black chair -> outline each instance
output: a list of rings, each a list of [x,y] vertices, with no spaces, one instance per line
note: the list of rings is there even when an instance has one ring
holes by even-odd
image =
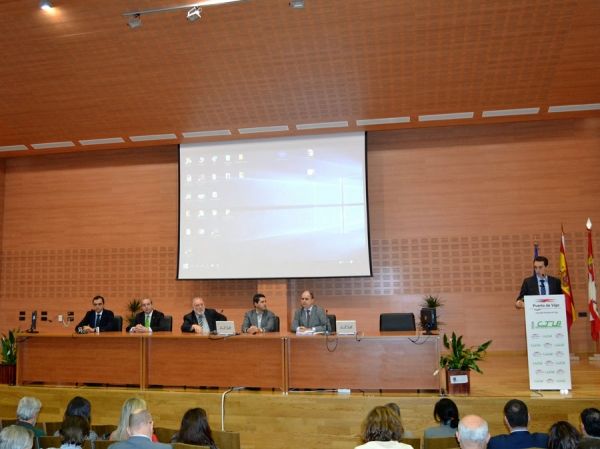
[[[332,314],[327,314],[327,317],[329,321],[330,328],[330,332],[336,332],[336,315]]]
[[[113,328],[115,331],[122,332],[123,320],[122,316],[114,316]]]
[[[280,332],[280,320],[278,316],[274,316],[273,319],[273,323],[274,321],[275,328],[274,332]]]
[[[165,316],[164,318],[165,320],[166,330],[171,332],[172,330],[172,316]]]
[[[380,331],[416,331],[415,318],[413,313],[384,313],[380,315]]]

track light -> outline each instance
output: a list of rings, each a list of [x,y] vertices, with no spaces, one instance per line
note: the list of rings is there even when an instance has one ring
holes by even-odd
[[[290,6],[295,9],[300,9],[305,7],[305,3],[304,0],[294,0],[289,3]]]
[[[48,0],[41,0],[40,3],[40,8],[47,11],[48,10],[52,9],[52,3]]]
[[[140,13],[135,15],[131,16],[127,24],[129,27],[133,29],[134,28],[141,27],[142,25]]]
[[[193,6],[188,12],[187,16],[187,20],[192,21],[192,22],[200,18],[201,18],[201,13],[202,9],[197,6]]]

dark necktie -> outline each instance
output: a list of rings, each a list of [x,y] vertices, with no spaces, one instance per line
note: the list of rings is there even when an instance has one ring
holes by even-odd
[[[310,327],[310,310],[307,310],[307,312],[306,327]]]
[[[542,295],[546,295],[546,292],[545,283],[542,279],[540,282],[540,294]]]
[[[199,326],[203,328],[204,326],[203,319],[203,315],[199,315],[198,318],[198,320]]]

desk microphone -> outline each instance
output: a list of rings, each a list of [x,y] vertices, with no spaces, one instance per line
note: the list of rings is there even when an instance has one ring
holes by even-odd
[[[328,316],[327,315],[328,311],[326,308],[326,322],[324,334],[325,336],[329,336],[330,334],[329,328],[330,326],[330,321]]]

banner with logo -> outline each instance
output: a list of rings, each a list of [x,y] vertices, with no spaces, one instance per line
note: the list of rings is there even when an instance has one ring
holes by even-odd
[[[533,295],[524,297],[530,386],[530,390],[572,390],[571,379],[567,319],[564,295]]]

